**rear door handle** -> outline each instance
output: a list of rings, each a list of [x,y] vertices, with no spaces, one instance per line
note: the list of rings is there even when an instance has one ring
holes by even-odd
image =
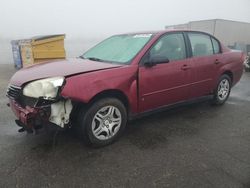
[[[220,62],[217,58],[214,63],[215,64],[219,64]]]
[[[191,68],[191,67],[185,64],[180,68],[183,70],[187,70]]]

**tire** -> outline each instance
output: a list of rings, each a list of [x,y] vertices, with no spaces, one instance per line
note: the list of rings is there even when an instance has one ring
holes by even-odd
[[[227,75],[225,74],[221,76],[218,82],[216,89],[214,93],[214,95],[212,103],[216,105],[221,105],[225,103],[229,96],[231,91],[232,81],[230,77]]]
[[[103,98],[93,103],[90,107],[81,109],[81,110],[78,116],[78,126],[80,126],[82,134],[86,144],[95,147],[99,147],[108,145],[112,143],[118,139],[121,135],[126,125],[127,121],[127,111],[123,103],[119,100],[115,98]]]

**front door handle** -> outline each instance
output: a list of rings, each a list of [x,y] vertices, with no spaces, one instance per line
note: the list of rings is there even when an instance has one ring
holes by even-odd
[[[180,68],[183,70],[187,70],[191,68],[191,67],[186,64],[185,64]]]
[[[219,64],[220,62],[217,58],[214,63],[215,64]]]

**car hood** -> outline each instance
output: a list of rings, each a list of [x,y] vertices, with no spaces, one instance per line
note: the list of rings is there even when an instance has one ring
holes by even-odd
[[[91,72],[101,70],[113,68],[123,66],[121,65],[108,63],[93,61],[85,59],[76,58],[74,59],[56,61],[52,61],[24,68],[18,71],[13,75],[11,79],[10,84],[18,86],[20,86],[25,83],[35,80],[44,78],[60,76],[64,76],[66,77],[72,75],[83,73]]]

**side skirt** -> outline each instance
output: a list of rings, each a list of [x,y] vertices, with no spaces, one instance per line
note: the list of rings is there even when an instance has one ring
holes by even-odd
[[[142,117],[157,113],[168,110],[183,106],[185,106],[196,103],[207,101],[212,99],[213,97],[213,95],[206,95],[208,96],[203,96],[198,98],[185,101],[178,102],[173,104],[162,106],[158,108],[151,110],[143,112],[137,114],[133,114],[129,116],[129,121],[142,118]]]

